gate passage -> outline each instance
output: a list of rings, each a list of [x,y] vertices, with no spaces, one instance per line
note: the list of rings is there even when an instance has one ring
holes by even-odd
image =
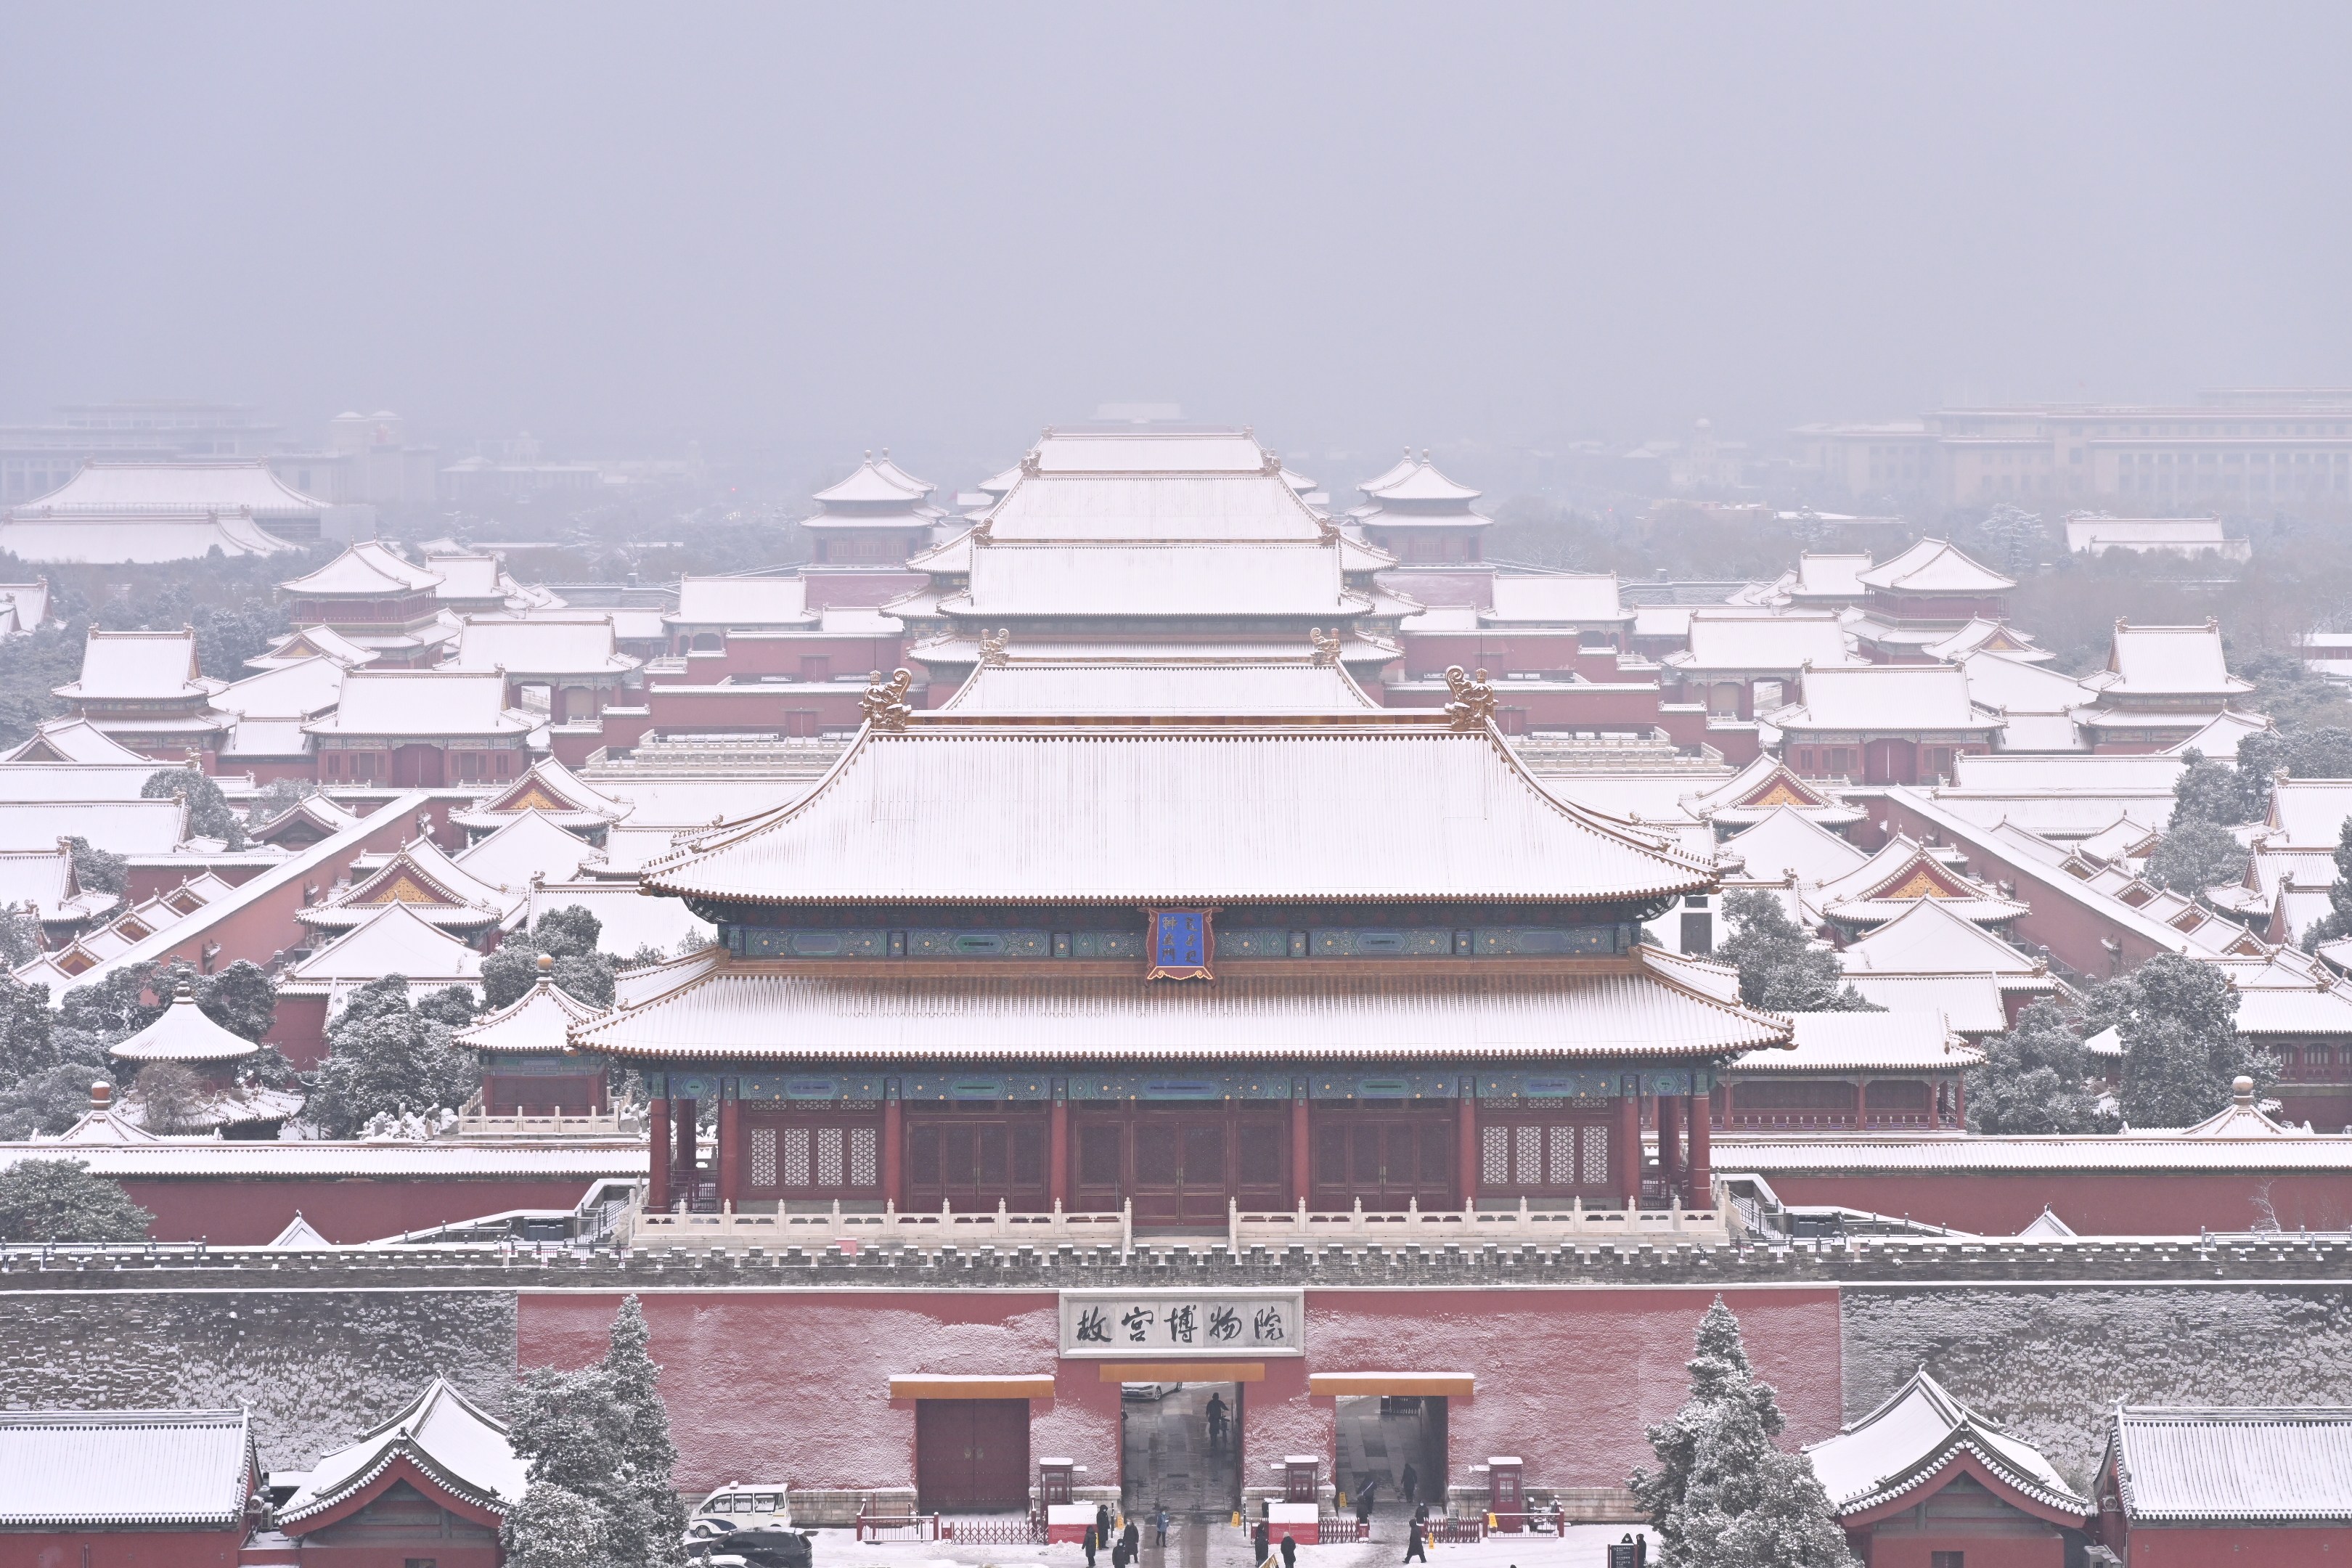
[[[1171,1514],[1227,1514],[1240,1506],[1240,1456],[1243,1395],[1241,1384],[1229,1383],[1180,1384],[1124,1384],[1121,1396],[1122,1501],[1128,1510],[1147,1513],[1161,1507]]]

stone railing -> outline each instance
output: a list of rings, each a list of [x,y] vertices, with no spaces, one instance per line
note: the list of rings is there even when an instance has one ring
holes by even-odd
[[[1564,1205],[1531,1204],[1523,1196],[1514,1210],[1422,1210],[1412,1202],[1404,1211],[1365,1211],[1360,1203],[1346,1212],[1312,1212],[1302,1204],[1293,1211],[1244,1212],[1230,1202],[1226,1241],[1237,1252],[1252,1245],[1276,1246],[1352,1242],[1400,1245],[1476,1247],[1490,1243],[1553,1245],[1579,1240],[1725,1242],[1730,1237],[1723,1194],[1717,1184],[1710,1207],[1685,1209],[1677,1203],[1661,1210],[1585,1206],[1580,1199]]]
[[[633,1108],[622,1108],[604,1112],[542,1115],[498,1115],[482,1109],[479,1095],[459,1112],[455,1132],[461,1139],[525,1139],[529,1140],[585,1138],[614,1139],[644,1136],[642,1115]]]
[[[891,1205],[877,1212],[844,1211],[836,1201],[828,1213],[649,1213],[634,1204],[616,1227],[616,1234],[632,1246],[705,1241],[723,1246],[825,1247],[842,1242],[861,1246],[904,1246],[922,1248],[1001,1247],[1118,1247],[1123,1253],[1133,1243],[1131,1204],[1114,1213],[1066,1213],[1057,1205],[1047,1213],[1012,1212],[1001,1204],[996,1210],[899,1212]]]

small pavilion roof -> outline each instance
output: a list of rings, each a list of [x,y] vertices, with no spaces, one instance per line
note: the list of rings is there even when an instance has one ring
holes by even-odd
[[[246,661],[248,668],[266,669],[315,657],[324,657],[348,669],[378,661],[383,656],[376,648],[364,647],[326,626],[304,627],[273,641],[268,653]]]
[[[433,591],[443,581],[437,573],[412,563],[382,541],[371,540],[352,543],[332,560],[304,576],[278,584],[282,592],[313,597],[385,597]]]
[[[298,1537],[325,1526],[395,1474],[444,1504],[454,1502],[478,1522],[494,1523],[521,1500],[528,1484],[528,1462],[515,1453],[506,1426],[476,1406],[446,1380],[436,1377],[411,1404],[349,1446],[317,1460],[303,1484],[275,1514],[277,1529]]]
[[[536,812],[568,827],[593,826],[627,817],[633,808],[629,802],[614,797],[584,781],[559,760],[548,755],[535,760],[530,770],[476,806],[451,814],[452,820],[470,829],[495,826],[524,812]]]
[[[878,460],[869,450],[861,465],[845,479],[815,493],[814,499],[821,504],[845,503],[911,503],[929,494],[935,487],[910,475],[888,459],[887,449]]]
[[[76,681],[56,689],[58,695],[70,700],[182,700],[206,697],[221,684],[206,680],[200,670],[194,631],[110,631],[93,628],[88,635],[80,673]]]
[[[223,1027],[204,1013],[188,984],[183,983],[160,1017],[137,1033],[110,1047],[110,1055],[125,1061],[142,1062],[216,1063],[237,1060],[258,1053],[258,1045]]]
[[[1713,868],[1650,837],[1549,795],[1492,728],[1460,731],[1387,713],[1354,719],[1243,721],[1202,727],[1111,720],[1031,725],[933,716],[898,732],[866,729],[807,796],[734,827],[701,837],[644,869],[644,884],[661,892],[759,902],[860,900],[887,888],[895,900],[1111,901],[1192,897],[1221,900],[1525,898],[1556,902],[1651,897],[1709,885]],[[1392,839],[1378,856],[1363,852],[1361,822],[1425,820],[1433,831]],[[1318,805],[1347,800],[1346,813]]]
[[[542,954],[539,961],[539,976],[534,985],[517,1001],[455,1034],[457,1042],[492,1054],[562,1054],[569,1049],[568,1030],[600,1015],[603,1010],[575,999],[552,983],[553,958]]]
[[[2352,1408],[2318,1406],[2118,1406],[2110,1420],[2108,1460],[2114,1465],[2123,1513],[2135,1524],[2324,1522],[2335,1526],[2352,1514]]]
[[[1816,781],[1806,780],[1790,770],[1781,759],[1767,752],[1727,778],[1683,798],[1685,810],[1708,816],[1720,826],[1757,824],[1777,808],[1787,806],[1822,825],[1848,824],[1861,820],[1864,813],[1838,800]]]
[[[2005,593],[2016,586],[2015,581],[1986,567],[1942,539],[1923,539],[1887,562],[1856,574],[1856,580],[1866,587],[1905,594],[1945,594],[1979,595]]]
[[[231,1530],[241,1526],[260,1473],[248,1413],[243,1410],[161,1410],[86,1411],[0,1410],[0,1530]]]
[[[1839,955],[1849,974],[1936,975],[1993,973],[2002,976],[2007,989],[2028,980],[2044,982],[2032,989],[2051,989],[2046,963],[2025,954],[1951,908],[1952,900],[1924,897],[1914,901],[1900,913],[1847,945]]]
[[[308,734],[380,737],[425,736],[503,736],[529,734],[536,726],[530,719],[505,707],[506,678],[498,671],[425,669],[358,669],[348,672],[336,711],[302,726]]]
[[[2066,1482],[2039,1450],[1954,1397],[1922,1367],[1903,1389],[1867,1415],[1804,1450],[1834,1510],[1846,1521],[1892,1507],[1908,1507],[1940,1489],[1954,1471],[1964,1469],[2010,1502],[2052,1522],[2081,1527],[2095,1515],[2095,1506]]]
[[[1426,452],[1416,461],[1408,447],[1404,459],[1379,477],[1359,486],[1365,494],[1385,502],[1466,502],[1479,498],[1482,491],[1450,479],[1429,459]]]

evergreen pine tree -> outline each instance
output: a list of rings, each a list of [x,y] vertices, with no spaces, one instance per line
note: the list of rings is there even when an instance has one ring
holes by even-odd
[[[2352,817],[2347,817],[2339,833],[2339,843],[2333,855],[2336,879],[2328,889],[2331,910],[2304,933],[2301,944],[2306,952],[2315,949],[2320,943],[2352,933]]]
[[[604,1361],[572,1372],[540,1367],[523,1374],[509,1427],[515,1449],[531,1459],[525,1505],[508,1518],[504,1537],[510,1563],[568,1568],[667,1568],[677,1563],[688,1513],[671,1481],[676,1455],[656,1387],[659,1369],[648,1353],[648,1332],[638,1300],[631,1295],[616,1316]]]
[[[605,1394],[615,1422],[614,1445],[619,1463],[613,1478],[614,1497],[607,1516],[614,1552],[629,1563],[667,1564],[675,1561],[688,1516],[671,1479],[677,1454],[656,1384],[660,1369],[649,1354],[649,1331],[637,1297],[625,1298],[614,1323],[603,1373]]]
[[[1663,1562],[1675,1568],[1853,1568],[1853,1560],[1810,1462],[1774,1445],[1784,1426],[1772,1387],[1755,1379],[1734,1318],[1718,1296],[1702,1321],[1691,1363],[1691,1394],[1674,1417],[1646,1433],[1661,1468],[1634,1472],[1630,1484],[1650,1515],[1661,1539]]]
[[[2210,964],[2172,954],[2161,954],[2093,990],[2086,1011],[2085,1028],[2095,1032],[2110,1026],[2116,1027],[2125,1049],[2120,1098],[2123,1116],[2134,1127],[2189,1126],[2230,1106],[2233,1079],[2241,1074],[2253,1079],[2260,1092],[2275,1081],[2278,1063],[2238,1034],[2235,1022],[2239,997],[2221,971]]]
[[[2079,1036],[2064,1013],[2055,1004],[2042,1000],[2022,1010],[2012,1030],[1986,1039],[1987,1060],[1966,1076],[1969,1131],[2000,1135],[2088,1133],[2104,1130],[2097,1097],[2089,1087],[2089,1064]]]
[[[1717,957],[1738,968],[1743,1002],[1775,1012],[1848,1010],[1880,1010],[1844,983],[1843,969],[1832,951],[1816,943],[1788,917],[1778,898],[1768,892],[1750,889],[1729,894],[1724,900],[1724,912],[1737,932],[1717,950]]]

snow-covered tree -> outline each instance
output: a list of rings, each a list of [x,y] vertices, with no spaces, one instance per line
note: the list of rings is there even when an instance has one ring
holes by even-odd
[[[2251,862],[2250,851],[2227,826],[2194,818],[2176,821],[2148,857],[2146,871],[2147,879],[2175,891],[2194,897],[2212,887],[2238,883]]]
[[[309,1077],[304,1119],[328,1137],[352,1137],[377,1114],[457,1110],[470,1099],[480,1079],[476,1054],[453,1041],[449,1024],[409,1006],[406,978],[390,974],[356,990],[328,1033],[329,1058]]]
[[[187,803],[189,836],[220,839],[231,852],[245,849],[247,841],[243,819],[230,808],[223,792],[211,778],[193,767],[159,770],[146,780],[142,791],[142,797],[161,799],[180,796]]]
[[[1816,943],[1788,917],[1779,900],[1769,893],[1752,889],[1732,893],[1724,900],[1724,912],[1736,933],[1717,949],[1716,957],[1738,968],[1743,1002],[1776,1012],[1850,1010],[1878,1010],[1847,984],[1836,954]]]
[[[2089,1064],[2080,1036],[2063,1011],[2046,1000],[2024,1008],[2012,1030],[1986,1039],[1987,1061],[1966,1076],[1969,1131],[2000,1135],[2088,1133],[2106,1130],[2096,1095],[2089,1086]]]
[[[0,1239],[15,1242],[123,1242],[145,1240],[153,1215],[133,1204],[117,1183],[89,1174],[86,1163],[73,1159],[26,1160],[0,1171]]]
[[[659,1369],[648,1353],[648,1332],[638,1300],[631,1295],[616,1315],[606,1357],[596,1365],[572,1371],[539,1367],[525,1373],[511,1408],[510,1435],[517,1451],[530,1459],[526,1504],[506,1521],[506,1545],[513,1563],[563,1563],[565,1568],[667,1568],[677,1563],[688,1513],[671,1481],[676,1455],[656,1387]],[[541,1510],[530,1506],[543,1486],[559,1494]]]
[[[2352,933],[2352,818],[2347,818],[2340,829],[2338,845],[2333,854],[2336,876],[2328,889],[2331,910],[2303,934],[2302,944],[2306,952],[2316,948],[2320,943]]]
[[[1995,504],[1979,526],[1988,553],[1998,569],[2013,574],[2032,566],[2051,542],[2042,516],[2006,502]]]
[[[1637,1469],[1629,1482],[1660,1534],[1663,1562],[1671,1568],[1852,1568],[1853,1558],[1809,1460],[1776,1447],[1784,1425],[1772,1387],[1754,1377],[1734,1317],[1718,1296],[1702,1321],[1692,1362],[1690,1394],[1674,1416],[1645,1434],[1660,1462],[1657,1470]]]
[[[2124,1119],[2136,1127],[2186,1126],[2216,1113],[2231,1103],[2233,1079],[2252,1076],[2259,1091],[2277,1079],[2277,1059],[2253,1047],[2235,1028],[2238,995],[2216,966],[2177,955],[2159,954],[2126,974],[2095,986],[2085,1008],[2085,1027],[2095,1032],[2111,1026],[2117,1029],[2125,1050],[2120,1097]]]

